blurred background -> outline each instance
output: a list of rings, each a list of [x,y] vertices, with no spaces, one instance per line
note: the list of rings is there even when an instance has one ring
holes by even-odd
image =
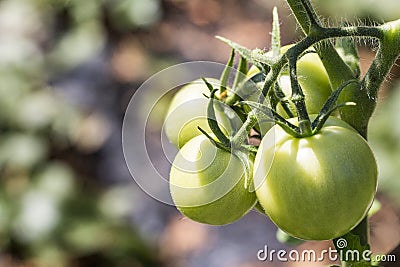
[[[225,63],[231,50],[215,39],[214,35],[221,35],[250,48],[269,48],[272,7],[277,5],[280,13],[283,45],[300,39],[301,35],[283,1],[259,0],[1,0],[0,5],[0,266],[118,266],[229,267],[289,266],[321,266],[328,263],[295,263],[259,262],[255,254],[266,245],[273,249],[325,249],[332,245],[328,242],[306,242],[295,247],[277,240],[275,226],[265,217],[253,211],[235,224],[221,227],[211,227],[195,223],[182,217],[175,208],[158,202],[140,190],[131,177],[124,161],[121,144],[121,129],[124,113],[130,99],[140,85],[153,74],[171,65],[194,60],[205,60]],[[371,218],[371,239],[373,252],[385,253],[396,252],[399,261],[400,223],[400,96],[399,69],[395,66],[382,91],[378,108],[371,123],[370,140],[377,157],[380,169],[378,198],[382,208]],[[342,21],[343,16],[351,20],[357,17],[368,23],[400,18],[400,5],[397,0],[314,0],[315,5],[331,24]],[[374,55],[367,45],[360,43],[360,54],[363,71],[367,68]],[[400,266],[393,263],[384,266]]]

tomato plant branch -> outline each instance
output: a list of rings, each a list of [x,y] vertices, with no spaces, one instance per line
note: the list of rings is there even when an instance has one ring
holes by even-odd
[[[312,27],[319,27],[320,25],[320,23],[316,13],[313,8],[309,0],[300,0],[301,5],[305,12],[309,21],[308,29],[307,34],[308,34],[312,31]]]
[[[287,63],[288,62],[286,57],[282,56],[280,56],[276,62],[270,67],[270,70],[267,75],[263,86],[262,92],[260,95],[258,102],[262,104],[264,101],[266,97],[269,90],[276,81],[282,69]]]
[[[305,0],[295,2],[288,0],[288,2],[296,16],[299,14],[298,19],[303,28],[307,28],[308,35],[302,40],[292,47],[283,55],[277,58],[269,58],[262,54],[256,53],[223,38],[219,38],[239,51],[242,57],[246,58],[249,62],[268,63],[269,68],[258,103],[263,103],[270,89],[275,83],[283,67],[289,63],[292,88],[292,100],[298,110],[299,122],[305,122],[305,126],[302,128],[306,136],[309,132],[309,121],[306,109],[304,103],[304,96],[297,80],[296,70],[296,66],[295,62],[304,51],[311,46],[315,47],[316,51],[320,54],[327,49],[322,47],[331,47],[335,51],[331,56],[337,55],[342,63],[338,63],[335,59],[328,64],[335,64],[334,69],[335,74],[340,73],[336,78],[329,75],[331,82],[333,88],[339,88],[344,82],[356,78],[350,67],[338,56],[336,51],[329,41],[326,45],[317,45],[322,41],[334,38],[351,37],[361,37],[374,38],[380,40],[380,48],[370,70],[362,81],[361,85],[353,84],[349,86],[350,88],[339,98],[340,102],[355,102],[358,106],[351,108],[346,108],[341,110],[342,119],[357,129],[362,136],[366,137],[367,133],[367,128],[369,119],[375,107],[376,97],[379,86],[384,80],[394,61],[399,53],[399,43],[397,35],[400,22],[397,21],[385,24],[379,27],[357,26],[326,28],[319,25],[318,19],[309,1]],[[329,52],[328,55],[324,54],[321,58],[323,62],[329,56]],[[329,65],[327,70],[329,74]]]
[[[358,104],[354,111],[345,113],[344,118],[365,137],[367,132],[368,121],[375,107],[377,91],[380,85],[384,80],[393,63],[400,51],[399,47],[400,43],[399,38],[386,37],[384,29],[388,28],[387,24],[381,27],[353,26],[333,28],[316,27],[302,40],[292,47],[271,66],[271,70],[267,75],[263,89],[262,95],[260,96],[259,103],[263,102],[267,93],[273,84],[277,79],[282,68],[289,62],[292,91],[292,100],[296,107],[298,114],[300,124],[304,123],[304,126],[300,125],[303,137],[310,134],[309,120],[304,102],[304,95],[298,82],[296,71],[296,63],[299,56],[306,51],[309,47],[327,39],[342,37],[366,37],[375,38],[381,41],[381,47],[377,54],[377,58],[373,63],[370,70],[365,77],[360,85],[352,85],[344,97],[340,98],[346,102],[355,102]],[[390,29],[400,24],[392,22]],[[398,31],[389,30],[391,34]],[[351,79],[346,79],[338,87],[346,81]],[[364,110],[361,113],[359,109]]]
[[[368,71],[362,81],[362,88],[367,88],[368,95],[374,100],[378,99],[377,98],[378,91],[380,87],[400,53],[400,20],[396,20],[382,25],[376,30],[379,34],[380,43],[380,47],[373,62],[370,67]]]
[[[231,142],[233,150],[241,147],[245,142],[249,134],[251,129],[254,127],[257,122],[257,115],[256,115],[252,112],[250,112],[247,117],[246,120],[238,131],[233,138]]]
[[[331,82],[332,88],[336,88],[340,86],[346,80],[354,78],[351,70],[347,64],[343,60],[335,49],[331,42],[326,42],[323,46],[315,45],[314,47],[327,71],[329,78]],[[292,11],[304,33],[308,33],[311,23],[308,13],[311,12],[315,13],[312,8],[311,4],[309,4],[309,11],[307,12],[306,8],[303,3],[297,0],[286,0],[287,3]],[[315,17],[315,20],[319,25],[320,23],[316,15],[312,15]]]

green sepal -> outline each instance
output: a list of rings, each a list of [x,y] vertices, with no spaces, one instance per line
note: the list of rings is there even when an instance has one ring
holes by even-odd
[[[249,79],[246,80],[240,84],[239,85],[238,90],[240,93],[240,98],[243,99],[248,99],[249,97],[258,93],[261,94],[261,90],[256,84],[264,81],[266,76],[264,73],[261,72],[256,74]]]
[[[265,80],[266,76],[266,74],[264,72],[260,71],[260,72],[253,75],[249,80],[250,80],[255,83],[263,82]]]
[[[227,44],[236,51],[244,58],[249,62],[258,66],[259,66],[260,64],[269,66],[274,65],[275,61],[272,57],[268,57],[263,53],[259,53],[262,51],[259,49],[251,50],[228,39],[220,36],[216,36],[216,38],[226,43]]]
[[[296,126],[286,120],[275,111],[266,105],[251,101],[243,101],[238,103],[243,103],[248,105],[251,107],[256,109],[260,111],[268,117],[270,118],[276,123],[280,126],[281,126],[283,130],[294,137],[298,138],[302,137],[300,133],[300,129]]]
[[[245,175],[244,188],[250,192],[254,192],[255,191],[254,187],[252,169],[252,164],[249,159],[252,155],[246,151],[247,152],[244,152],[241,150],[236,149],[231,151],[241,162],[243,166],[245,171]]]
[[[312,127],[313,134],[317,133],[323,126],[326,121],[329,117],[331,113],[335,110],[340,107],[352,105],[356,104],[352,102],[347,102],[342,104],[336,105],[336,102],[344,88],[346,88],[349,84],[354,83],[358,83],[358,80],[349,80],[342,84],[339,88],[334,91],[325,103],[317,117],[316,117],[312,123],[311,127]]]
[[[242,145],[242,148],[250,152],[251,153],[252,153],[256,154],[258,150],[258,146],[250,145],[244,144],[246,145]]]
[[[279,17],[278,13],[277,8],[278,7],[274,6],[273,11],[272,34],[271,41],[272,47],[272,51],[273,57],[279,57],[280,53],[281,43]]]
[[[239,67],[236,74],[233,86],[233,94],[228,97],[225,102],[227,105],[231,106],[241,99],[241,97],[237,94],[241,89],[240,83],[241,84],[242,84],[246,77],[247,69],[248,71],[247,61],[244,57],[240,57]]]
[[[204,78],[202,78],[202,79],[211,91],[209,99],[209,103],[207,109],[207,118],[208,124],[211,130],[215,135],[220,142],[226,147],[230,147],[230,141],[225,135],[220,128],[218,122],[217,123],[214,107],[214,100],[215,93],[218,89],[213,89],[212,85]]]
[[[218,141],[217,141],[213,138],[205,131],[199,126],[197,127],[199,131],[207,137],[214,146],[225,151],[230,153],[230,148],[225,146],[225,145]]]
[[[234,61],[235,51],[233,48],[229,59],[225,67],[220,79],[221,80],[220,89],[220,93],[223,93],[226,89],[228,80],[233,66]]]
[[[235,79],[233,88],[236,89],[241,82],[246,78],[246,74],[248,70],[248,66],[246,58],[245,59],[242,55],[240,58],[239,65]]]

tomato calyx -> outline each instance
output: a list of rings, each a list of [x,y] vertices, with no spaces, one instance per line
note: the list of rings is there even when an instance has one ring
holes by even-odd
[[[313,122],[311,126],[312,126],[313,134],[315,134],[321,129],[328,118],[332,113],[334,111],[339,108],[347,106],[354,106],[357,104],[353,102],[348,102],[337,104],[336,103],[342,91],[349,85],[353,83],[359,83],[359,81],[357,80],[350,80],[345,82],[337,89],[336,89],[328,99],[322,108],[320,112]]]
[[[220,93],[220,99],[223,100],[227,97],[227,87],[229,76],[233,66],[235,54],[235,50],[233,49],[232,49],[230,57],[221,76]]]
[[[310,120],[299,120],[299,126],[294,125],[288,121],[280,115],[273,109],[266,105],[251,101],[242,101],[237,104],[246,104],[251,107],[261,112],[272,119],[276,123],[281,126],[283,130],[294,137],[299,138],[308,137],[317,134],[322,128],[332,112],[339,108],[346,106],[353,106],[357,104],[353,102],[348,102],[336,104],[338,98],[340,94],[349,84],[354,83],[358,83],[358,80],[349,80],[341,85],[338,89],[333,92],[324,105],[316,118],[311,123]],[[311,129],[311,131],[307,132],[302,129],[302,127]]]
[[[229,138],[227,138],[221,129],[218,123],[217,122],[214,107],[214,100],[217,89],[214,89],[212,85],[204,78],[201,79],[205,82],[205,83],[210,91],[209,103],[207,107],[207,120],[210,128],[222,144],[223,146],[227,148],[231,146]]]

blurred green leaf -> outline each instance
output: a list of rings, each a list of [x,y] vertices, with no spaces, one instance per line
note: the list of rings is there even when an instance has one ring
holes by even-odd
[[[397,122],[400,122],[400,85],[398,85],[379,105],[371,120],[369,128],[369,141],[376,156],[379,170],[379,190],[386,193],[388,195],[394,200],[396,205],[400,206],[400,181],[399,177],[400,171],[400,165],[398,164],[400,157],[400,124]]]
[[[15,133],[1,136],[0,143],[0,167],[5,165],[10,168],[15,169],[29,169],[43,161],[47,155],[48,147],[46,142],[41,137],[27,134],[23,133]]]

